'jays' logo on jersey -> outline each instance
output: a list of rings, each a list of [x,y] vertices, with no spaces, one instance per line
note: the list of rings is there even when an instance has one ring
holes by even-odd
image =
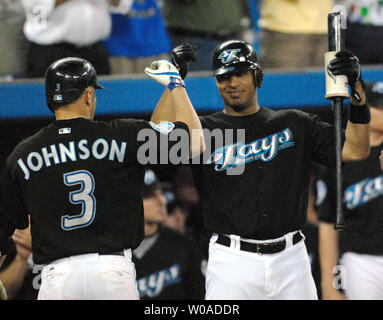
[[[215,150],[206,163],[215,163],[215,171],[222,171],[242,165],[248,162],[252,162],[258,160],[268,162],[275,158],[279,150],[285,149],[294,146],[293,134],[290,128],[287,128],[282,131],[254,141],[248,144],[237,143],[225,146]]]
[[[170,267],[157,272],[146,276],[137,280],[139,295],[141,297],[147,296],[148,297],[155,297],[159,295],[165,288],[173,284],[177,283],[181,281],[181,266],[177,264]]]
[[[223,64],[229,63],[229,62],[233,61],[238,60],[237,53],[241,51],[241,49],[230,49],[232,50],[227,50],[222,52],[218,57],[218,59],[220,59]]]
[[[348,209],[353,209],[366,203],[378,197],[379,196],[383,195],[383,175],[378,176],[372,179],[368,178],[356,183],[345,189],[344,194],[344,201]]]

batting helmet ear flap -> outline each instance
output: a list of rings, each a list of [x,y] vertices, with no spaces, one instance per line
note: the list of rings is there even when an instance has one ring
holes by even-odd
[[[257,67],[254,71],[254,83],[256,87],[261,88],[264,76],[263,72],[261,68],[262,67]]]

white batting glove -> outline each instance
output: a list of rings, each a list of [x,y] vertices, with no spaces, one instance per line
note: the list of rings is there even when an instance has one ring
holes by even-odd
[[[161,84],[168,87],[170,91],[177,87],[185,87],[185,84],[180,75],[177,69],[170,61],[166,60],[159,60],[151,63],[150,67],[145,68],[145,73]]]
[[[6,291],[1,281],[0,282],[0,300],[7,300],[7,296]]]

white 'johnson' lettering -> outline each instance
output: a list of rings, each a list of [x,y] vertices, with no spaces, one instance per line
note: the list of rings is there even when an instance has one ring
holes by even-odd
[[[28,154],[24,159],[20,158],[17,162],[19,168],[23,171],[25,180],[30,180],[30,170],[37,172],[41,170],[42,168],[60,164],[69,161],[73,161],[85,160],[92,156],[96,159],[100,160],[106,158],[110,161],[117,161],[121,163],[124,161],[127,143],[125,142],[118,143],[115,139],[108,141],[102,138],[100,138],[95,140],[93,144],[88,146],[88,141],[85,139],[80,140],[79,142],[71,141],[66,144],[62,143],[55,145],[51,145],[48,147],[44,146],[38,151],[34,151]]]

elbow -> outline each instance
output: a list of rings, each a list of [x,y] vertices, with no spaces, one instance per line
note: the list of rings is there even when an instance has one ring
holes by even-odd
[[[368,158],[370,156],[370,152],[371,150],[369,147],[367,151],[366,149],[366,151],[363,155],[363,159],[362,157],[363,160]]]
[[[367,148],[363,150],[360,150],[356,156],[356,159],[354,160],[363,160],[367,159],[370,155],[370,147]]]

